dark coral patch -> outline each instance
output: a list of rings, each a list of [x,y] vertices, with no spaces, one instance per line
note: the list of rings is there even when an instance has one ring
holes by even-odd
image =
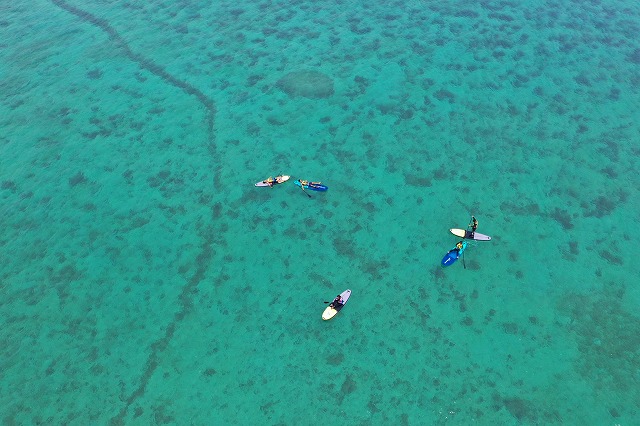
[[[589,87],[591,86],[591,82],[589,80],[584,74],[577,75],[579,76],[574,77],[574,81],[580,85]]]
[[[302,97],[314,99],[328,98],[334,94],[334,83],[332,79],[321,72],[308,70],[309,71],[297,71],[289,73],[280,79],[275,85],[291,97]]]
[[[363,94],[366,90],[370,84],[369,80],[361,76],[355,76],[353,81],[357,84],[358,88],[360,94]]]
[[[618,265],[622,265],[623,263],[622,259],[620,257],[613,254],[609,251],[605,249],[599,251],[599,253],[600,257],[612,264]]]
[[[479,16],[480,15],[476,12],[472,10],[466,9],[465,9],[457,11],[454,15],[455,17],[474,18],[478,18]]]
[[[455,95],[451,92],[445,89],[440,89],[434,93],[434,97],[439,100],[441,101],[445,101],[445,100],[451,103],[455,102]]]
[[[610,214],[611,214],[621,200],[613,200],[611,197],[599,196],[593,201],[591,210],[585,212],[585,216],[590,217],[594,217],[601,218]]]
[[[1,189],[5,190],[9,190],[13,192],[15,192],[17,188],[17,186],[14,181],[3,181],[0,187]]]
[[[286,124],[287,123],[283,120],[277,117],[273,116],[269,116],[268,118],[267,116],[267,122],[272,125],[275,126],[281,126]]]
[[[341,387],[341,392],[347,394],[351,393],[355,391],[357,387],[352,375],[348,374],[345,379]]]
[[[567,211],[557,208],[551,212],[549,216],[553,219],[560,223],[565,230],[571,230],[574,226],[572,222],[572,217]]]
[[[511,22],[515,19],[511,16],[506,14],[500,13],[490,13],[489,12],[488,17],[495,20],[499,20],[505,22]]]
[[[250,86],[254,86],[259,82],[264,79],[264,76],[260,75],[252,75],[248,77],[247,81],[247,85]]]
[[[411,174],[406,174],[405,177],[405,182],[407,185],[421,187],[427,186],[427,187],[431,186],[431,180],[428,178],[418,176]]]
[[[333,243],[335,249],[337,253],[341,256],[345,256],[351,258],[356,258],[357,254],[355,246],[352,240],[338,237],[339,238],[334,238]]]
[[[344,354],[342,353],[336,353],[338,354],[331,355],[327,357],[327,363],[331,365],[339,365],[343,362],[344,358]]]
[[[518,326],[517,324],[513,322],[508,322],[510,323],[504,323],[502,324],[503,328],[503,331],[508,334],[518,334]]]
[[[529,402],[520,398],[506,398],[502,401],[505,407],[509,413],[517,419],[521,421],[535,421],[536,417],[535,412],[531,407]]]
[[[466,264],[468,270],[478,270],[481,268],[480,264],[477,260],[473,259]]]
[[[611,88],[609,93],[607,97],[610,100],[616,101],[619,100],[621,91],[617,88]]]
[[[73,187],[79,184],[85,183],[87,179],[86,179],[85,175],[81,172],[77,172],[73,177],[69,178],[69,185]]]
[[[511,203],[503,202],[500,206],[501,211],[511,214],[522,215],[528,215],[535,216],[539,215],[540,211],[539,205],[533,203],[523,206],[519,206]]]
[[[99,79],[102,77],[103,73],[102,71],[96,68],[88,72],[87,75],[88,78],[94,80]]]
[[[569,243],[569,247],[570,253],[574,255],[579,255],[578,244],[576,241],[572,241],[570,242]]]
[[[367,26],[368,27],[360,27],[354,24],[353,23],[350,27],[351,32],[356,33],[354,34],[362,35],[370,33],[372,30],[372,28]]]
[[[218,373],[217,372],[214,368],[206,368],[208,369],[204,370],[203,375],[209,377],[213,376]]]
[[[636,48],[635,50],[628,55],[628,60],[633,63],[639,65],[640,65],[640,48]]]

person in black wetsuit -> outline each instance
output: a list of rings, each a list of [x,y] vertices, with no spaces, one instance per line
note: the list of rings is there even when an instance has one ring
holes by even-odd
[[[332,303],[332,306],[336,309],[340,306],[342,306],[343,305],[341,295],[338,295],[334,300]]]
[[[468,237],[469,238],[473,238],[476,230],[478,226],[478,222],[476,218],[472,214],[472,221],[468,226],[472,227]]]

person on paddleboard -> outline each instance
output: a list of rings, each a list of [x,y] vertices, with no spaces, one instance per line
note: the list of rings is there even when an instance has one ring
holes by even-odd
[[[321,184],[321,182],[310,182],[306,180],[298,180],[302,186],[307,186],[311,187],[316,186]]]
[[[476,218],[472,214],[472,221],[468,226],[472,227],[469,238],[473,238],[476,230],[478,226],[478,222]]]
[[[343,303],[341,296],[342,295],[338,295],[334,300],[332,304],[333,304],[334,307],[336,307],[344,304]]]
[[[453,249],[448,252],[451,252],[456,251],[458,254],[459,256],[460,251],[463,247],[463,242],[461,241],[459,241]]]
[[[283,180],[283,175],[279,175],[275,177],[277,178],[270,177],[264,181],[262,182],[264,183],[271,187],[272,187],[276,184],[278,184],[282,183],[288,179],[288,177],[287,176],[285,180]]]
[[[310,182],[306,180],[300,180],[300,178],[297,182],[301,185],[300,186],[304,193],[305,191],[305,186],[309,187],[307,188],[312,188],[316,187],[322,183],[320,182]]]

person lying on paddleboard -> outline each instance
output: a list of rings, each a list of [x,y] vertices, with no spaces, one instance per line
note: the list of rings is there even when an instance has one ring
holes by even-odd
[[[476,230],[478,226],[478,222],[476,218],[472,214],[472,224],[471,222],[468,226],[472,228],[470,233],[469,238],[473,238]]]
[[[305,186],[307,186],[309,188],[316,188],[322,183],[320,182],[310,182],[306,180],[301,180],[299,179],[298,181],[302,190],[305,191]]]
[[[283,175],[278,175],[275,179],[272,177],[271,176],[263,182],[271,187],[272,187],[276,184],[284,183],[283,182]]]
[[[314,187],[321,184],[321,182],[310,182],[306,180],[299,180],[300,184],[303,186]]]

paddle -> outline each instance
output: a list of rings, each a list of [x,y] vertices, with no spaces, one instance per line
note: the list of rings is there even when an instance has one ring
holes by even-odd
[[[310,198],[312,198],[310,194],[305,191],[304,186],[302,183],[302,181],[300,185],[300,186],[303,192]]]
[[[462,254],[463,264],[464,269],[466,269],[465,257],[466,249],[465,250]],[[470,243],[466,243],[470,246],[473,244]]]

